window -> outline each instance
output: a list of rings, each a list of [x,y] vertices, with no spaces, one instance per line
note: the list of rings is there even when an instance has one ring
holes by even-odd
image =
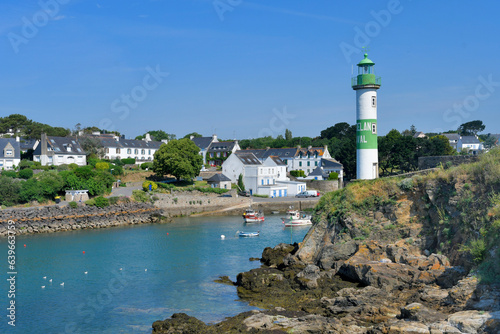
[[[303,166],[302,165],[302,162],[299,162],[299,167]]]
[[[131,154],[131,149],[127,149],[127,154]]]
[[[109,153],[109,148],[106,148],[105,151],[107,153]]]
[[[376,123],[372,123],[372,134],[377,134],[377,125]]]
[[[135,149],[134,152],[134,154],[138,154],[138,149]]]
[[[151,149],[148,150],[148,155],[151,155]]]
[[[5,156],[13,156],[13,150],[11,149],[7,149],[5,152]]]
[[[315,162],[315,166],[318,166],[318,162],[316,160]]]
[[[310,166],[310,162],[308,160],[307,165],[308,166]]]
[[[120,154],[121,152],[120,148],[117,148],[116,151],[117,154]]]
[[[141,151],[141,155],[144,155],[145,153],[145,149],[142,149]]]
[[[63,156],[58,156],[57,159],[58,157],[57,161],[58,159],[58,163],[62,163],[63,161]]]
[[[263,186],[264,184],[264,180],[262,178],[261,182]]]
[[[371,99],[371,101],[372,107],[376,107],[376,96],[372,96]]]

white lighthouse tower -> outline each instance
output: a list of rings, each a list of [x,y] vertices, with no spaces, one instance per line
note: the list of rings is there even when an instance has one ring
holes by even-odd
[[[381,78],[374,75],[374,67],[375,63],[368,59],[368,56],[365,52],[364,59],[357,64],[358,68],[358,75],[352,78],[352,87],[356,92],[356,123],[357,129],[356,136],[357,158],[357,179],[373,179],[378,178],[378,157],[377,134],[377,91],[381,85]]]

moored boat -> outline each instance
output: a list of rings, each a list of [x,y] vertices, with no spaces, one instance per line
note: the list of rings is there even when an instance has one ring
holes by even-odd
[[[241,237],[255,237],[259,236],[260,232],[260,231],[255,232],[251,232],[237,231],[238,236]]]
[[[301,226],[310,225],[312,224],[311,218],[312,218],[310,215],[302,214],[297,210],[293,210],[291,209],[287,211],[288,217],[286,218],[282,218],[282,222],[285,226],[286,227]]]
[[[245,222],[245,223],[262,222],[264,221],[264,216],[262,212],[257,212],[251,208],[248,208],[243,215],[242,215]]]

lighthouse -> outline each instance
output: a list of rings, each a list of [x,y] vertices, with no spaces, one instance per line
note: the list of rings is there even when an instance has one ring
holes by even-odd
[[[352,78],[352,87],[356,92],[356,121],[357,175],[357,179],[373,179],[378,178],[378,157],[377,134],[377,91],[381,85],[381,77],[375,76],[374,69],[375,63],[368,58],[368,54],[364,53],[364,59],[357,64],[358,68],[358,75]]]

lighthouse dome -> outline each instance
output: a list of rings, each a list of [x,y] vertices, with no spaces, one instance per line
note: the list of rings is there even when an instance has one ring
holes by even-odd
[[[358,66],[371,66],[376,64],[371,60],[368,58],[368,54],[366,52],[364,55],[364,59],[360,61],[357,65]]]

